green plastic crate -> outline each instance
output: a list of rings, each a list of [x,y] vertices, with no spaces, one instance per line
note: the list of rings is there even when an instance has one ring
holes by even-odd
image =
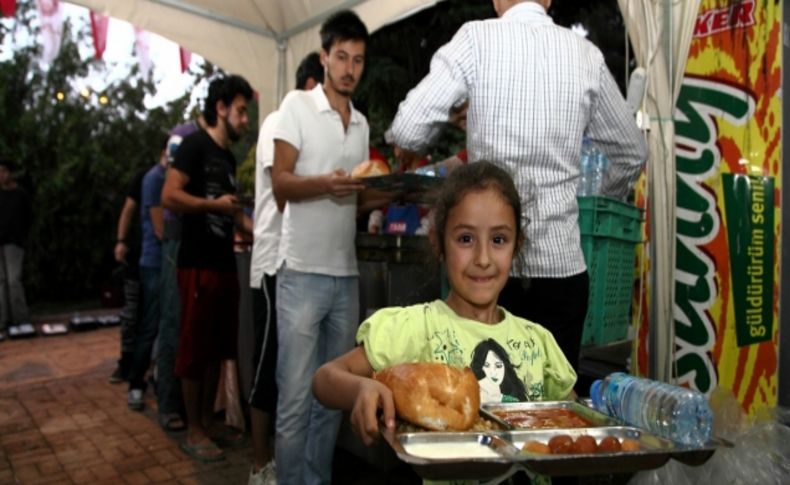
[[[624,339],[627,335],[631,319],[631,307],[634,278],[635,248],[641,240],[641,230],[642,214],[640,209],[620,201],[603,197],[578,197],[579,209],[579,221],[582,247],[590,279],[589,305],[583,333],[582,345],[601,345]]]

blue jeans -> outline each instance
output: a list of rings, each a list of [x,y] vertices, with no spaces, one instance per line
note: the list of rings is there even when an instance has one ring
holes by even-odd
[[[135,337],[134,347],[129,375],[129,389],[145,389],[145,374],[151,363],[151,355],[155,339],[158,333],[160,312],[160,268],[139,266],[140,285],[142,296],[142,313]]]
[[[162,265],[160,279],[160,296],[161,304],[159,326],[159,346],[157,358],[157,393],[158,414],[163,415],[174,413],[181,413],[183,409],[180,381],[174,374],[176,356],[178,351],[180,323],[180,301],[177,280],[177,259],[181,240],[164,238],[162,242]]]
[[[357,277],[336,277],[298,272],[283,268],[278,272],[276,293],[278,352],[276,380],[279,393],[277,405],[275,451],[278,483],[282,485],[327,484],[331,482],[331,466],[335,443],[341,420],[341,411],[326,409],[314,399],[310,391],[312,377],[320,365],[341,355],[353,348],[359,321],[359,290]]]

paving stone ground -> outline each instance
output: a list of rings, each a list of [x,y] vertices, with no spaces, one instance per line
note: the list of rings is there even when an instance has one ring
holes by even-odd
[[[250,438],[247,434],[244,444],[233,449],[226,449],[226,461],[208,464],[197,463],[178,449],[184,434],[167,435],[157,424],[154,411],[155,400],[150,391],[146,394],[146,411],[142,413],[129,410],[126,405],[126,385],[107,383],[119,353],[119,327],[112,327],[83,332],[72,332],[66,335],[0,342],[0,484],[138,484],[161,483],[186,484],[246,484],[252,455]],[[421,483],[409,469],[384,472],[338,447],[335,454],[333,484],[404,484]]]
[[[0,484],[41,484],[122,483],[137,484],[160,483],[201,484],[246,483],[250,456],[249,445],[227,451],[226,461],[210,464],[199,464],[179,450],[180,435],[169,436],[156,424],[152,395],[147,395],[147,411],[141,414],[126,408],[126,385],[109,385],[107,379],[114,367],[119,347],[118,328],[107,328],[81,333],[72,333],[62,336],[0,342]]]

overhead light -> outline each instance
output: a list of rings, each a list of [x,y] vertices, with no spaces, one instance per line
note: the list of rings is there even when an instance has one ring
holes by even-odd
[[[65,99],[65,95],[62,91],[58,91],[55,96],[58,101],[62,101]]]
[[[99,103],[103,105],[106,105],[109,101],[108,97],[105,95],[101,95],[99,98]]]
[[[91,93],[90,94],[90,90],[86,88],[82,88],[80,91],[80,95],[85,98],[89,98]]]

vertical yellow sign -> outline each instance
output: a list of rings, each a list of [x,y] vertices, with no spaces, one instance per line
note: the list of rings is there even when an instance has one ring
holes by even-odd
[[[781,2],[757,0],[730,1],[703,0],[696,22],[685,77],[675,112],[677,179],[677,249],[675,291],[675,369],[678,382],[708,394],[717,386],[732,390],[744,409],[751,413],[763,405],[775,406],[777,398],[778,332],[778,251],[781,246],[779,227],[781,182]]]
[[[702,0],[696,21],[685,76],[675,112],[677,182],[675,288],[675,376],[679,383],[709,394],[717,387],[731,389],[746,412],[753,413],[761,406],[775,406],[777,401],[779,272],[781,176],[781,2],[761,0]],[[646,375],[648,367],[648,310],[637,316],[639,322],[633,372]],[[635,293],[635,305],[641,298],[641,308],[647,308],[651,290],[646,279],[639,277]],[[653,263],[643,251],[639,252],[640,265],[648,267]],[[644,205],[644,190],[640,190],[640,204]]]

